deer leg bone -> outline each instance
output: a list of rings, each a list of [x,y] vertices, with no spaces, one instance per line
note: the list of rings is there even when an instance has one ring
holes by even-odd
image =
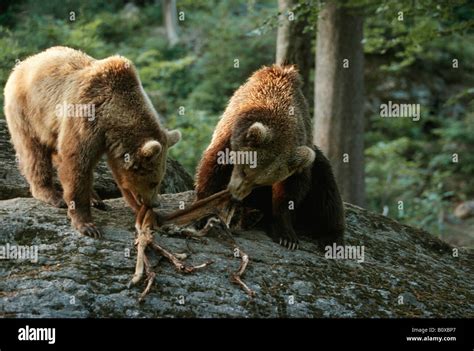
[[[160,226],[171,224],[178,226],[185,226],[211,215],[217,215],[232,201],[230,193],[227,189],[195,202],[185,209],[176,211],[158,218],[157,215],[157,221]]]
[[[151,266],[148,259],[146,255],[145,255],[143,259],[146,271],[147,278],[146,279],[146,287],[139,297],[138,302],[142,302],[151,289],[153,283],[156,276],[156,274],[151,268]]]
[[[146,230],[142,231],[140,230],[137,237],[135,241],[135,245],[137,246],[137,259],[135,271],[134,275],[128,285],[130,287],[140,282],[143,277],[145,269],[148,268],[149,262],[146,256],[145,251],[146,247],[153,241],[153,237],[150,231]]]
[[[225,233],[227,237],[231,241],[233,248],[234,256],[240,258],[241,262],[238,270],[232,273],[230,278],[231,282],[236,284],[240,286],[250,297],[254,297],[256,295],[254,291],[250,289],[246,283],[242,279],[243,274],[244,274],[246,269],[249,262],[249,257],[237,244],[225,221],[220,218],[214,218],[209,219],[206,225],[203,230],[206,230],[206,234],[210,230],[215,227],[219,228],[221,232]]]
[[[138,234],[135,243],[137,246],[137,261],[134,275],[128,285],[130,287],[140,282],[146,272],[146,286],[139,298],[140,303],[150,291],[156,275],[151,268],[151,265],[145,251],[147,247],[150,247],[169,260],[176,268],[178,270],[185,273],[190,273],[214,263],[212,260],[196,266],[191,266],[184,263],[180,260],[187,258],[187,254],[173,254],[156,243],[153,236],[153,228],[157,226],[157,217],[151,208],[149,208],[142,206],[137,214],[135,228],[136,226]]]
[[[234,251],[238,253],[237,257],[241,258],[241,262],[238,270],[232,273],[230,278],[231,282],[237,284],[251,297],[255,297],[255,292],[249,288],[242,279],[242,277],[249,263],[249,256],[239,248],[229,229],[231,221],[237,207],[236,203],[232,201],[230,195],[227,190],[207,198],[194,203],[188,210],[184,210],[180,213],[176,212],[166,217],[165,221],[179,221],[184,218],[187,221],[192,220],[196,221],[208,215],[216,214],[218,218],[212,217],[208,220],[204,228],[200,231],[198,236],[205,236],[213,227],[219,227],[231,240]]]
[[[238,255],[241,259],[241,263],[238,270],[231,275],[231,282],[232,282],[239,285],[250,297],[255,297],[255,292],[248,287],[246,283],[242,280],[242,277],[246,269],[249,262],[249,256],[237,246],[234,246],[234,252],[238,253]]]
[[[241,262],[238,270],[232,273],[230,278],[231,282],[238,284],[251,298],[256,294],[243,282],[242,277],[249,263],[249,256],[239,248],[229,229],[229,227],[237,205],[233,202],[229,190],[224,190],[207,198],[195,202],[183,210],[179,210],[165,215],[161,215],[155,214],[151,208],[145,208],[142,206],[137,215],[136,227],[142,232],[150,232],[151,240],[147,233],[144,238],[138,241],[138,246],[137,265],[135,274],[132,282],[139,281],[143,276],[143,270],[149,267],[148,260],[145,254],[145,248],[149,246],[170,261],[179,272],[190,273],[198,269],[203,268],[213,263],[212,261],[207,262],[197,266],[189,266],[182,262],[181,259],[156,243],[153,239],[150,228],[169,225],[178,226],[184,226],[189,225],[209,216],[214,216],[209,219],[205,227],[200,232],[198,236],[204,236],[212,228],[217,226],[222,230],[231,241],[234,252],[237,252]],[[147,273],[147,287],[140,297],[143,298],[149,292],[154,277],[150,279],[150,274]]]
[[[179,259],[176,255],[171,253],[159,245],[155,242],[152,242],[150,246],[156,251],[160,254],[166,258],[174,265],[177,270],[186,273],[190,273],[195,271],[195,270],[203,268],[213,263],[213,261],[208,261],[202,264],[195,266],[191,266],[186,264]]]

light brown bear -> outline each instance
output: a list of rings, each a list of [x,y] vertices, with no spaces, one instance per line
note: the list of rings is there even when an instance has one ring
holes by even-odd
[[[178,130],[168,131],[161,126],[158,115],[144,91],[136,70],[130,60],[120,56],[112,56],[101,60],[97,60],[79,51],[65,47],[52,47],[19,63],[12,72],[5,87],[5,114],[14,147],[19,158],[20,170],[30,184],[31,193],[35,198],[57,207],[68,207],[68,214],[74,227],[82,234],[98,238],[102,235],[92,221],[91,202],[99,208],[102,203],[93,190],[93,170],[100,158],[105,154],[115,179],[125,199],[136,212],[143,205],[151,206],[158,191],[165,172],[165,164],[168,148],[178,142],[181,136]],[[53,166],[57,171],[64,194],[53,186]]]
[[[257,71],[235,92],[215,129],[211,143],[204,153],[197,170],[196,181],[197,198],[201,199],[228,188],[234,198],[243,202],[244,207],[258,208],[263,214],[263,229],[276,241],[287,248],[294,249],[298,247],[297,231],[314,237],[321,247],[335,242],[342,243],[345,226],[344,208],[329,161],[317,147],[313,145],[312,127],[307,104],[301,90],[301,81],[296,67],[274,65]],[[228,154],[229,158],[222,157]]]

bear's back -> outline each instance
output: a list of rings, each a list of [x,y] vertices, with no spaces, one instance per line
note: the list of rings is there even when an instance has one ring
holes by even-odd
[[[251,118],[258,115],[257,120],[269,126],[287,141],[312,146],[312,129],[308,106],[301,89],[302,82],[297,69],[293,66],[272,65],[264,67],[255,72],[233,95],[214,133],[214,137],[218,137],[222,130],[228,129],[236,123],[245,115]]]
[[[56,138],[60,128],[60,120],[57,114],[57,106],[68,100],[67,96],[74,96],[80,88],[77,83],[77,73],[93,64],[95,60],[89,56],[79,51],[64,47],[53,47],[33,56],[29,57],[16,65],[8,80],[4,90],[5,100],[5,114],[9,124],[16,124],[21,128],[27,129],[45,144],[52,146],[56,144]],[[78,101],[70,101],[74,103]]]
[[[13,85],[17,86],[21,84],[25,91],[29,89],[33,86],[37,88],[37,85],[46,85],[45,83],[54,80],[57,85],[58,79],[63,80],[70,75],[78,71],[91,65],[95,60],[89,56],[77,50],[64,47],[53,47],[38,54],[29,57],[16,65],[8,81],[4,92],[7,93]]]

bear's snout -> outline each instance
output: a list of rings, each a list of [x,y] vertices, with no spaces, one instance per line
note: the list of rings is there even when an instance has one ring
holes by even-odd
[[[242,200],[250,194],[252,189],[252,186],[247,183],[243,178],[236,177],[232,177],[228,185],[228,189],[234,199],[240,201]]]

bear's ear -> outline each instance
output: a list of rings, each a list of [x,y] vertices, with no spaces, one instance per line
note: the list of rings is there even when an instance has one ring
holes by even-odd
[[[156,157],[161,153],[162,149],[162,145],[156,140],[148,140],[140,147],[139,151],[139,155],[142,157],[150,160]]]
[[[175,129],[175,130],[165,132],[167,133],[168,143],[168,147],[171,147],[181,140],[181,133],[179,130]]]
[[[316,156],[314,150],[307,146],[301,146],[296,148],[295,152],[289,161],[288,166],[291,172],[299,172],[305,168],[310,166],[314,161]]]
[[[271,137],[271,132],[268,127],[259,122],[254,122],[249,128],[246,135],[246,141],[253,145],[259,145],[266,141],[268,141]]]

